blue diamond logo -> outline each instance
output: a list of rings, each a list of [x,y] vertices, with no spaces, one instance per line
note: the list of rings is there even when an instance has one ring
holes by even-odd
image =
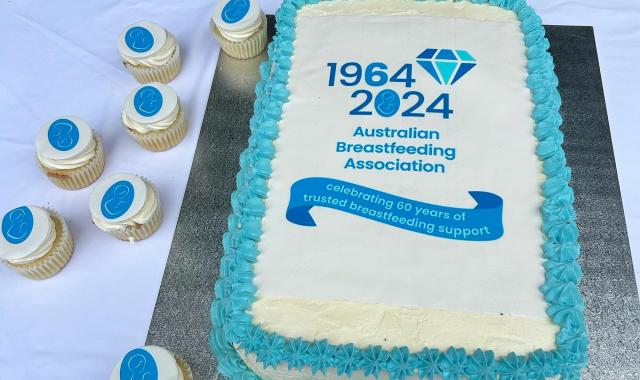
[[[475,58],[470,53],[464,50],[440,49],[426,48],[417,58],[417,63],[426,70],[428,74],[436,80],[439,84],[446,85],[452,85],[456,83],[477,65]]]

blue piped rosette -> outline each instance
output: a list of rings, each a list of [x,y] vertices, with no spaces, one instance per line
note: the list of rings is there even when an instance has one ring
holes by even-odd
[[[240,155],[241,170],[236,177],[237,189],[232,195],[233,212],[228,219],[229,230],[223,237],[224,254],[220,264],[220,276],[215,286],[215,299],[211,305],[212,330],[209,342],[218,361],[218,371],[231,379],[258,379],[238,354],[237,347],[254,355],[264,368],[286,365],[289,370],[310,367],[313,374],[335,368],[338,375],[349,376],[359,370],[376,378],[386,372],[391,380],[417,376],[422,379],[457,379],[467,377],[471,379],[540,379],[556,377],[563,379],[579,379],[581,369],[587,364],[588,337],[583,313],[584,303],[578,287],[582,274],[577,259],[580,251],[575,212],[573,208],[574,195],[569,183],[571,173],[562,147],[563,135],[559,128],[562,122],[559,110],[561,101],[552,57],[548,52],[549,44],[540,18],[525,0],[471,0],[477,4],[487,4],[514,11],[520,20],[527,52],[528,86],[532,93],[535,106],[532,116],[536,123],[535,134],[539,141],[536,152],[542,162],[546,179],[540,188],[545,200],[541,208],[545,241],[543,245],[546,281],[540,289],[548,305],[547,312],[559,329],[556,338],[557,349],[550,351],[536,350],[523,357],[513,353],[497,358],[492,351],[477,350],[471,353],[453,346],[444,352],[426,347],[418,352],[410,352],[407,347],[395,347],[389,351],[376,347],[359,348],[351,344],[333,346],[326,341],[306,341],[300,338],[289,339],[276,333],[269,333],[253,323],[252,316],[247,312],[256,298],[253,267],[259,254],[257,243],[261,236],[261,220],[264,215],[268,181],[275,152],[273,141],[279,135],[278,124],[282,114],[282,107],[288,100],[287,84],[295,36],[295,19],[298,9],[320,0],[285,0],[276,14],[277,34],[268,47],[269,60],[260,65],[261,80],[257,83],[253,117],[250,122],[249,148]]]

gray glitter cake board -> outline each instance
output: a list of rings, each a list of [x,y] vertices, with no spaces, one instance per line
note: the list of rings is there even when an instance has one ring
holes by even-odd
[[[584,379],[640,379],[640,311],[609,129],[593,31],[592,27],[546,26],[560,82],[559,89],[563,99],[562,115],[564,119],[565,149],[573,174],[572,184],[576,195],[575,209],[577,213],[582,253],[580,261],[584,273],[581,288],[586,304],[585,312],[590,338],[590,365],[583,371]],[[180,354],[190,363],[196,379],[217,379],[216,360],[209,347],[208,338],[211,327],[209,311],[222,252],[222,236],[227,228],[227,218],[231,211],[230,197],[235,188],[235,176],[239,169],[239,155],[246,147],[249,134],[248,123],[253,111],[254,87],[259,78],[258,65],[266,58],[265,54],[245,62],[220,54],[195,155],[175,234],[146,343],[165,346]],[[273,17],[269,16],[269,36],[274,34]]]

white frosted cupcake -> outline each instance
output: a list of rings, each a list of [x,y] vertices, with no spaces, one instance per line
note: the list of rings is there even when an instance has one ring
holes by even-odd
[[[94,224],[100,229],[109,233],[118,239],[132,242],[142,240],[153,234],[159,227],[162,221],[162,211],[158,192],[151,182],[144,178],[131,174],[115,174],[98,182],[90,195],[90,210]]]
[[[149,21],[139,21],[125,28],[121,33],[118,40],[119,51],[124,65],[134,76],[139,83],[158,82],[167,83],[175,78],[181,69],[181,62],[179,46],[174,36],[161,26]]]
[[[257,0],[220,0],[214,9],[214,13],[210,21],[212,29],[220,44],[223,51],[232,57],[240,59],[246,59],[254,57],[261,53],[264,49],[268,41],[267,34],[267,20]]]
[[[124,104],[122,115],[122,120],[129,134],[144,148],[151,151],[162,151],[172,148],[182,141],[187,132],[187,126],[179,99],[175,91],[170,87],[164,84],[156,82],[141,86],[133,90],[127,97]]]
[[[74,190],[86,187],[97,180],[103,171],[105,163],[104,150],[99,136],[82,120],[73,116],[67,116],[49,122],[40,129],[36,139],[37,164],[54,184],[64,189]]]
[[[2,220],[2,237],[0,241],[0,259],[9,267],[18,273],[26,277],[39,280],[48,278],[59,272],[71,258],[73,251],[73,241],[65,221],[56,213],[52,210],[33,206],[23,206],[14,209],[5,214]]]
[[[162,347],[151,345],[131,350],[116,364],[111,373],[110,380],[126,380],[137,379],[160,380],[192,380],[193,376],[189,365],[179,356]]]

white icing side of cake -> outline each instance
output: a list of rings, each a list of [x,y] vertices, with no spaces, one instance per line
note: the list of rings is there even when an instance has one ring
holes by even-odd
[[[314,4],[307,5],[298,11],[298,17],[325,16],[356,15],[427,15],[431,17],[442,17],[471,19],[481,21],[512,22],[519,22],[516,13],[495,6],[475,4],[463,1],[454,3],[448,2],[420,1],[412,0],[336,0],[332,1],[324,1]],[[479,7],[485,8],[479,11]]]
[[[546,304],[539,289],[544,281],[539,187],[543,178],[535,151],[533,104],[525,81],[527,77],[525,47],[519,26],[512,12],[474,4],[393,1],[389,8],[401,7],[439,9],[433,17],[420,15],[313,17],[363,7],[363,1],[341,1],[336,9],[330,2],[303,7],[296,21],[296,38],[288,85],[290,100],[284,106],[271,177],[258,259],[254,267],[258,300],[250,310],[255,320],[286,337],[298,337],[307,327],[307,339],[328,337],[338,325],[345,323],[326,311],[336,307],[335,300],[361,305],[340,304],[339,313],[346,315],[374,313],[379,307],[388,308],[387,318],[400,318],[409,307],[414,318],[432,316],[434,309],[445,310],[438,316],[475,326],[464,338],[468,347],[514,351],[499,347],[499,340],[530,341],[524,326],[536,326],[538,347],[553,348],[557,328],[546,314]],[[315,207],[309,212],[318,225],[311,227],[295,225],[285,218],[292,183],[307,176],[336,178],[420,201],[471,209],[477,205],[467,192],[474,190],[498,193],[504,201],[504,234],[499,240],[484,242],[442,239],[397,228],[329,208]],[[416,119],[349,116],[349,111],[360,103],[349,96],[357,87],[327,87],[328,62],[344,63],[352,60],[366,64],[380,60],[389,66],[389,71],[412,62],[417,81],[411,89],[425,93],[427,105],[441,93],[449,92],[454,113],[448,121],[434,115]],[[447,164],[446,174],[388,171],[364,171],[342,169],[347,158],[378,160],[382,155],[336,153],[336,141],[367,144],[386,142],[380,139],[351,137],[358,124],[368,128],[417,128],[439,131],[442,136],[435,144],[456,147],[457,158]],[[479,64],[455,86],[439,86],[414,60],[426,48],[468,49]],[[281,320],[281,316],[296,313],[308,306],[311,299],[316,312],[311,327],[296,319]],[[365,344],[367,337],[337,333],[335,343]],[[423,342],[412,338],[416,325],[407,326],[402,345],[418,348]],[[505,339],[495,322],[509,320],[514,332]],[[407,89],[396,82],[379,88],[363,87],[376,92],[389,87],[401,94]],[[390,139],[400,144],[418,145],[424,141]],[[421,336],[438,336],[425,325]],[[492,327],[497,327],[495,340],[486,338]],[[429,160],[433,157],[399,157]],[[282,297],[300,301],[279,302]]]
[[[479,347],[493,351],[498,356],[504,356],[511,352],[523,355],[541,348],[549,351],[555,348],[555,334],[558,330],[557,326],[551,326],[553,330],[551,335],[546,320],[522,317],[494,315],[485,313],[474,313],[440,309],[416,308],[322,300],[306,300],[269,297],[254,301],[253,308],[261,311],[253,321],[266,330],[279,332],[286,331],[286,335],[300,337],[308,341],[327,339],[331,343],[357,342],[361,348],[379,345],[388,350],[398,346],[407,346],[411,352],[418,352],[425,347],[434,348],[445,351],[452,346],[472,352]]]
[[[352,373],[350,377],[344,374],[338,376],[336,368],[329,368],[326,375],[319,371],[313,374],[311,368],[306,366],[299,370],[296,369],[288,370],[287,364],[281,364],[274,368],[265,369],[263,365],[256,360],[256,354],[251,354],[247,355],[243,350],[238,350],[240,356],[248,367],[263,380],[353,380],[376,379],[372,376],[365,376],[363,371],[359,370]],[[377,380],[389,380],[389,373],[382,371]],[[405,380],[418,380],[418,376],[410,376]]]

